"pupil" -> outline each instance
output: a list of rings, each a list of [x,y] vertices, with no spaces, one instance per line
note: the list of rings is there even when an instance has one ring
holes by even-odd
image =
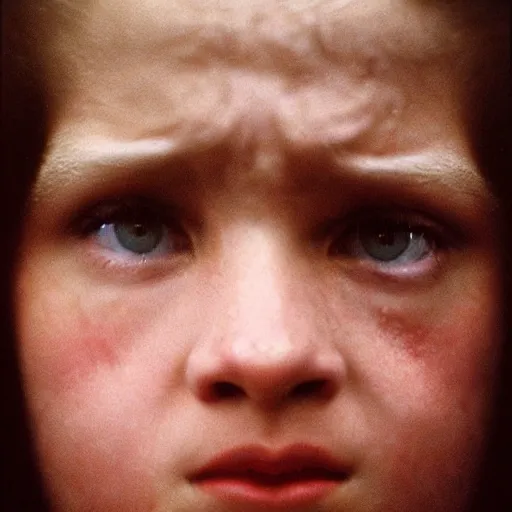
[[[120,245],[131,252],[138,254],[145,254],[153,252],[158,246],[162,240],[163,236],[163,227],[161,224],[148,222],[149,223],[138,222],[130,223],[126,222],[115,225],[115,232]]]
[[[148,231],[144,225],[140,224],[134,224],[132,230],[134,235],[138,237],[142,237],[146,235],[147,235]]]
[[[389,230],[383,232],[381,232],[377,235],[378,241],[383,245],[389,246],[394,244],[395,242],[395,233]]]
[[[379,261],[393,261],[402,255],[408,248],[411,242],[411,238],[412,234],[409,229],[398,226],[379,226],[376,228],[369,228],[368,231],[360,233],[360,239],[366,253],[372,258]]]

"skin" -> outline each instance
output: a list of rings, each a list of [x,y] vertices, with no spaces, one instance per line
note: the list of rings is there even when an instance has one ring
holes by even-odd
[[[85,6],[82,15],[53,27],[46,39],[48,90],[51,98],[49,141],[27,216],[16,290],[21,360],[41,468],[56,511],[230,512],[243,510],[204,494],[187,477],[217,454],[234,447],[255,443],[275,449],[295,443],[321,444],[350,468],[350,479],[303,512],[459,511],[468,504],[484,444],[495,365],[500,344],[498,246],[495,235],[492,199],[472,155],[464,119],[464,65],[453,65],[474,48],[470,38],[456,31],[439,11],[407,1],[225,2],[110,0]],[[95,233],[77,233],[76,222],[100,200],[113,200],[139,195],[173,210],[189,244],[180,249],[142,258],[105,246]],[[363,256],[330,251],[342,227],[355,215],[391,208],[449,234],[449,242],[418,262],[388,266]],[[230,394],[219,390],[218,383],[230,383]],[[169,230],[176,243],[185,237]]]

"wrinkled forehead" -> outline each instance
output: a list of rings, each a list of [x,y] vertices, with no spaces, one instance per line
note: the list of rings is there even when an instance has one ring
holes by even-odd
[[[367,77],[408,88],[416,101],[428,96],[433,86],[475,110],[473,95],[466,90],[487,79],[480,62],[488,61],[494,42],[504,37],[495,24],[509,25],[508,18],[499,7],[501,0],[488,3],[481,0],[281,0],[25,0],[31,10],[39,39],[32,47],[42,54],[39,76],[43,76],[52,97],[51,102],[69,103],[69,90],[75,99],[102,85],[111,97],[115,90],[132,88],[123,100],[138,93],[136,105],[141,106],[138,89],[152,91],[167,84],[169,91],[176,91],[201,69],[220,74],[227,68],[250,72],[249,77],[276,77],[287,91],[325,78],[359,92]],[[493,73],[496,66],[486,65]]]
[[[88,13],[88,28],[97,35],[100,31],[103,37],[122,38],[126,41],[139,43],[144,40],[156,43],[193,32],[195,36],[206,36],[217,31],[231,35],[246,42],[266,40],[285,41],[305,44],[314,34],[319,39],[337,35],[329,42],[342,48],[350,41],[350,46],[357,46],[355,36],[360,39],[359,43],[369,42],[378,35],[394,36],[400,37],[409,36],[407,46],[413,45],[412,50],[440,45],[445,21],[439,13],[430,7],[418,4],[411,0],[230,0],[215,1],[187,0],[149,0],[135,1],[108,0],[85,7]],[[423,30],[418,32],[420,26]]]
[[[133,60],[146,57],[148,51],[171,60],[195,65],[194,59],[209,59],[229,61],[245,60],[252,64],[294,68],[299,61],[302,68],[309,60],[313,62],[322,56],[338,61],[368,55],[376,52],[406,59],[423,60],[452,52],[459,43],[460,34],[451,29],[451,20],[432,3],[415,0],[212,0],[105,0],[101,2],[82,0],[74,3],[57,2],[48,10],[49,16],[54,12],[54,20],[49,20],[46,40],[50,42],[51,61],[56,62],[56,54],[62,58],[87,59],[89,64],[95,62],[95,54],[103,60],[107,51],[118,59],[128,56]]]
[[[224,58],[234,60],[249,56],[255,61],[281,54],[280,65],[287,62],[292,68],[299,56],[302,61],[317,58],[319,53],[340,59],[344,56],[366,55],[376,48],[394,57],[425,60],[440,55],[452,55],[461,49],[479,51],[479,36],[487,37],[494,21],[508,24],[506,1],[462,0],[306,0],[44,0],[24,0],[25,30],[30,38],[35,33],[36,41],[27,43],[43,54],[46,68],[53,67],[58,79],[62,79],[62,59],[88,59],[88,64],[95,63],[94,51],[103,58],[105,50],[119,58],[126,52],[134,59],[148,50],[165,52],[167,58],[188,59],[193,66],[193,58],[200,53],[203,58]]]

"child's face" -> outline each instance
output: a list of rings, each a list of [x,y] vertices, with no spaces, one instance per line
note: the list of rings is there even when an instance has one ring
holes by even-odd
[[[468,497],[481,453],[499,343],[498,269],[490,195],[473,159],[465,125],[462,54],[470,49],[440,15],[407,1],[219,2],[148,0],[111,0],[92,4],[66,24],[51,28],[55,64],[49,70],[49,91],[55,93],[46,161],[39,174],[25,234],[17,292],[20,347],[27,393],[42,470],[57,511],[271,512],[275,510],[329,512],[398,511],[460,511]],[[211,459],[230,452],[212,471],[202,471]],[[319,452],[336,461],[333,468]]]

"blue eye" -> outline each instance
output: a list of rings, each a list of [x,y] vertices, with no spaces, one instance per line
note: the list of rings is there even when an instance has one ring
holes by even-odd
[[[106,247],[115,250],[123,250],[134,254],[144,256],[157,252],[166,251],[163,245],[167,246],[168,242],[165,231],[165,227],[161,224],[145,222],[128,222],[120,222],[104,224],[99,228],[96,235],[100,243]]]
[[[355,248],[357,252],[379,262],[386,263],[391,263],[414,262],[422,259],[429,254],[431,247],[429,242],[426,238],[426,233],[421,232],[407,226],[394,225],[386,226],[385,225],[359,229],[356,241]]]
[[[190,240],[186,233],[174,221],[170,221],[160,215],[158,209],[150,206],[143,201],[133,201],[116,202],[100,205],[94,209],[82,228],[84,235],[101,246],[116,254],[137,258],[153,258],[190,250]]]
[[[428,226],[396,219],[382,217],[384,218],[366,219],[358,222],[334,241],[330,249],[330,255],[341,256],[368,260],[381,265],[403,265],[415,263],[429,257],[435,250],[437,246],[435,237]]]

